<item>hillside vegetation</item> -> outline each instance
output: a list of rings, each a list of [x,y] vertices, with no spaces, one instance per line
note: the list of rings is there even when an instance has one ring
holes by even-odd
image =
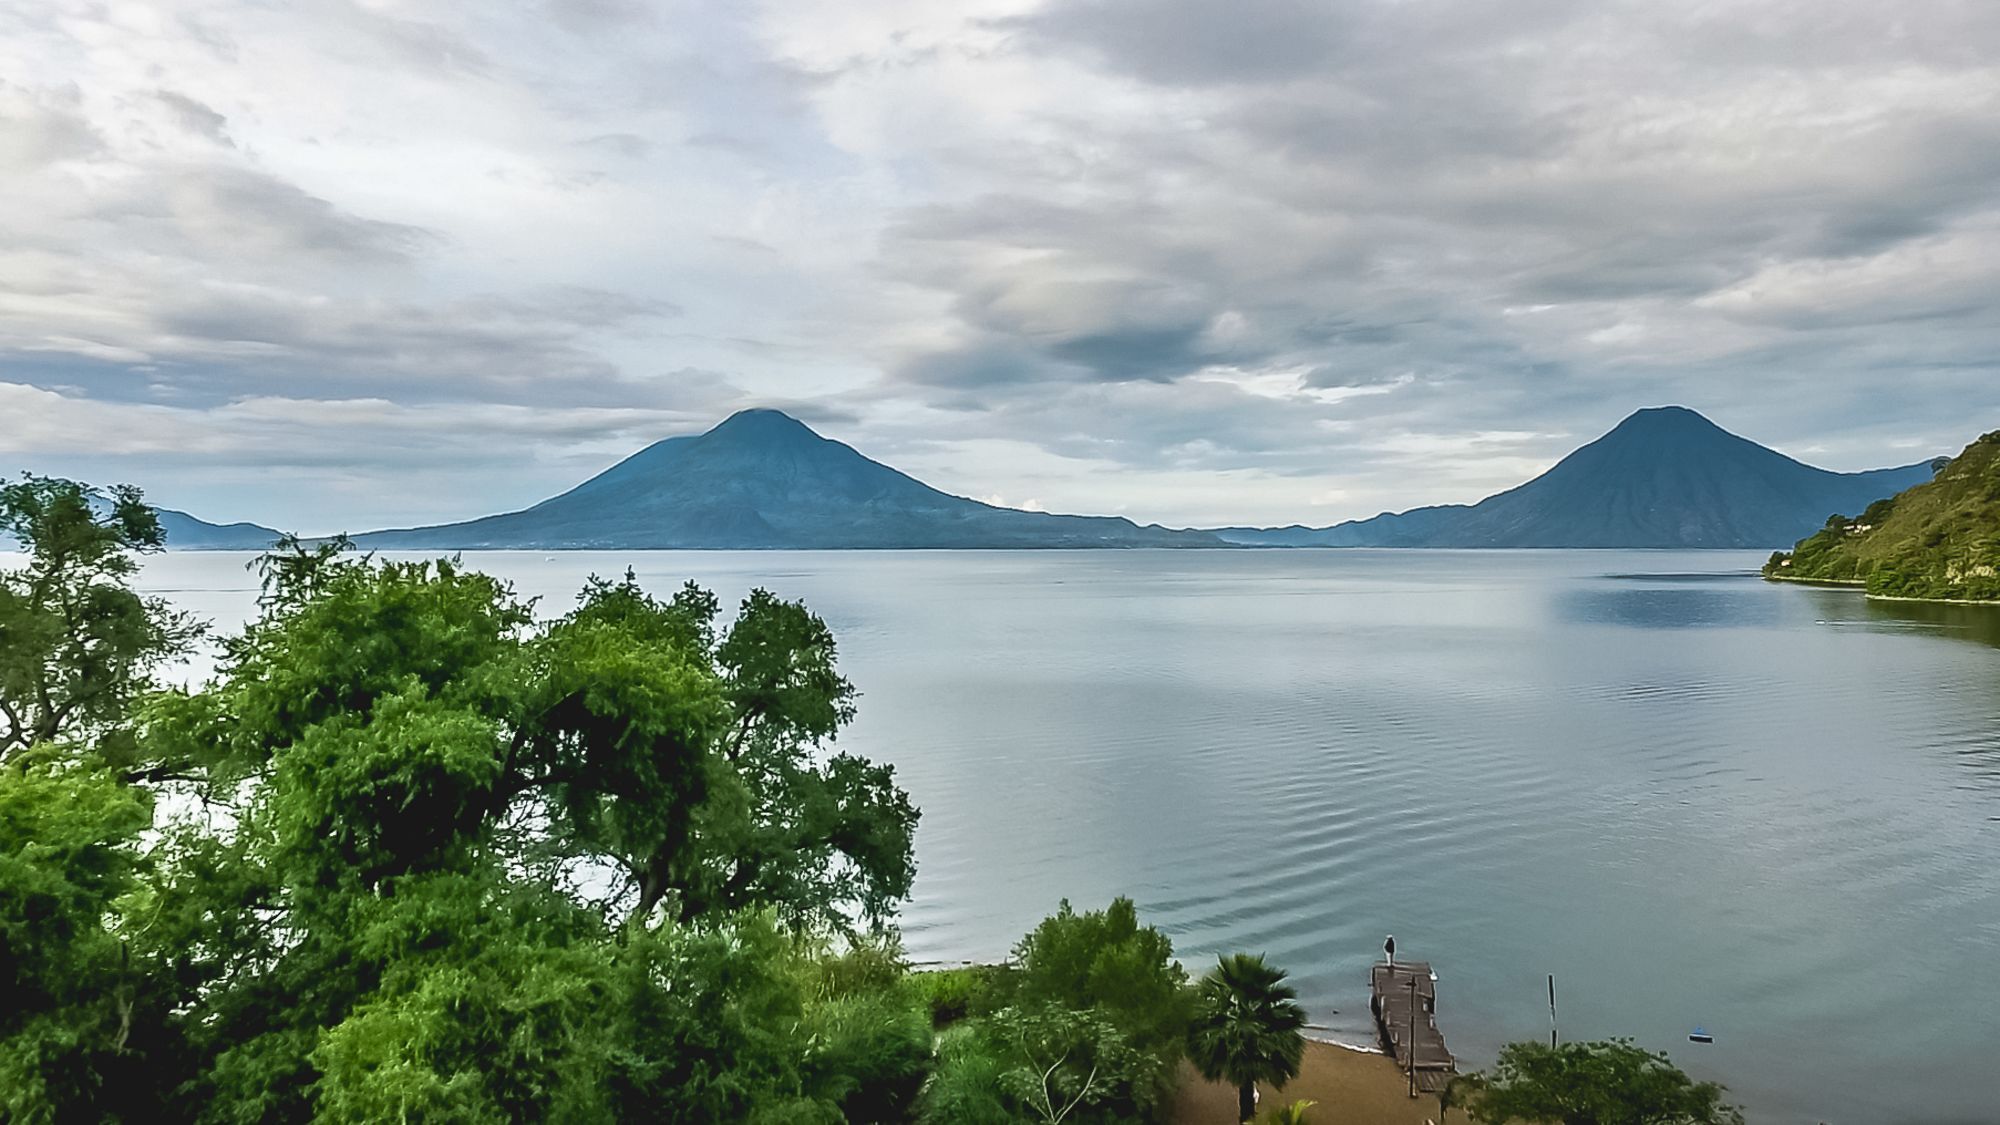
[[[1793,551],[1774,554],[1763,570],[1766,577],[1863,584],[1871,595],[1946,600],[2000,600],[2000,431],[1983,436],[1938,471],[1933,480],[1868,506],[1857,519],[1835,515],[1820,531],[1797,544]]]

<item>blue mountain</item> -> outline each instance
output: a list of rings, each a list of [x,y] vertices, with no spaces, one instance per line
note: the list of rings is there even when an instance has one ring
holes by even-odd
[[[169,550],[264,550],[281,538],[281,533],[273,529],[246,522],[215,525],[178,510],[155,508]]]
[[[264,550],[281,538],[281,533],[272,529],[249,523],[242,522],[220,525],[207,522],[181,511],[155,507],[165,537],[166,548],[170,550]],[[0,533],[0,551],[16,551],[20,545],[5,533]]]
[[[1240,545],[1477,548],[1770,548],[1787,546],[1819,529],[1831,514],[1857,515],[1870,504],[1932,478],[1931,462],[1859,473],[1837,473],[1807,465],[1727,431],[1690,409],[1671,406],[1641,410],[1531,481],[1473,504],[1424,507],[1323,528],[1223,528],[1214,534]]]
[[[1064,548],[1224,546],[1209,533],[1138,525],[1124,518],[1063,515],[1007,509],[942,492],[825,437],[781,411],[758,409],[739,412],[704,433],[659,441],[568,491],[523,510],[447,525],[379,531],[355,537],[363,547],[425,549],[534,548],[674,549]]]

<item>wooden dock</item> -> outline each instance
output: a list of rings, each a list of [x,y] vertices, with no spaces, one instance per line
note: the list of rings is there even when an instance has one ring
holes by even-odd
[[[1440,1091],[1456,1072],[1456,1064],[1435,1021],[1435,985],[1428,962],[1375,963],[1371,971],[1372,998],[1371,1005],[1383,1043],[1396,1063],[1413,1077],[1417,1090],[1433,1093]]]

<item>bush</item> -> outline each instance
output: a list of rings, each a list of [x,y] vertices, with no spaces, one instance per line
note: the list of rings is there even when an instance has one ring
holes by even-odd
[[[806,1044],[801,1062],[803,1086],[814,1101],[838,1107],[841,1115],[852,1122],[905,1120],[933,1064],[932,1030],[927,1005],[907,982],[908,966],[894,937],[853,938],[838,952],[824,951],[801,962],[800,977],[806,999],[801,1029]]]
[[[906,986],[928,1009],[934,1026],[942,1028],[970,1017],[986,1016],[1005,1006],[1015,989],[1017,973],[1005,966],[976,965],[951,969],[913,972],[907,977]]]
[[[1626,1039],[1566,1044],[1551,1047],[1530,1041],[1503,1046],[1495,1069],[1483,1078],[1469,1108],[1473,1119],[1486,1125],[1505,1125],[1510,1122],[1558,1123],[1562,1125],[1615,1125],[1619,1123],[1676,1122],[1685,1125],[1743,1125],[1741,1113],[1721,1100],[1725,1088],[1711,1082],[1696,1082],[1673,1065],[1666,1055],[1641,1049]]]
[[[947,1030],[938,1041],[936,1071],[923,1092],[919,1107],[918,1121],[940,1125],[1008,1125],[1017,1120],[1006,1103],[1000,1076],[1007,1067],[986,1028],[978,1024],[965,1024]]]
[[[1014,954],[1020,970],[1019,1000],[1024,1003],[1058,1003],[1080,1008],[1094,1007],[1102,1011],[1139,1046],[1175,1053],[1186,1032],[1191,1012],[1186,970],[1173,960],[1171,941],[1156,929],[1139,925],[1132,900],[1120,897],[1104,910],[1078,914],[1065,899],[1056,913],[1020,941]]]
[[[938,1073],[924,1092],[919,1120],[935,1123],[1061,1121],[1081,1125],[1153,1120],[1166,1087],[1165,1064],[1156,1053],[1137,1048],[1105,1012],[1043,1004],[1008,1009],[948,1030],[940,1043]]]
[[[899,945],[893,937],[864,937],[852,940],[839,952],[826,951],[806,962],[806,988],[812,995],[831,998],[873,994],[898,987],[909,969]]]
[[[836,1105],[846,1120],[854,1122],[905,1121],[933,1067],[932,1031],[928,1013],[906,990],[892,987],[873,993],[829,999],[812,1006],[803,1023],[809,1045],[802,1066],[806,1088],[815,1099]]]

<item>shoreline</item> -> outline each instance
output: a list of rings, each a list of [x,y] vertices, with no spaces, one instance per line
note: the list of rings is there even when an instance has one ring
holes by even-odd
[[[1780,575],[1761,575],[1764,581],[1783,582],[1832,589],[1851,589],[1861,591],[1866,600],[1884,602],[1982,607],[2000,607],[2000,599],[1978,599],[1923,597],[1879,594],[1866,591],[1866,580],[1820,579]]]
[[[2000,599],[1963,599],[1918,597],[1865,593],[1864,598],[1872,601],[1981,607],[2000,607]]]
[[[1260,1085],[1260,1113],[1304,1099],[1317,1103],[1305,1115],[1306,1122],[1351,1125],[1435,1125],[1438,1121],[1438,1101],[1434,1095],[1408,1096],[1406,1075],[1382,1052],[1319,1039],[1308,1039],[1299,1075],[1280,1090]],[[1234,1087],[1205,1081],[1187,1061],[1180,1064],[1179,1081],[1164,1118],[1168,1125],[1233,1125],[1236,1119],[1237,1093]],[[1468,1125],[1463,1110],[1454,1110],[1444,1119],[1444,1125]]]
[[[1791,575],[1782,575],[1760,574],[1765,581],[1791,583],[1832,588],[1865,588],[1866,580],[1840,579],[1826,579],[1810,578]]]

